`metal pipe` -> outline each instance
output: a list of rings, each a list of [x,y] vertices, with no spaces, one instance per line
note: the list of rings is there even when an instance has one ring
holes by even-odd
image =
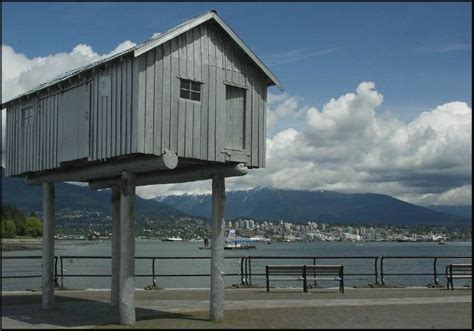
[[[55,286],[58,286],[58,258],[56,255],[54,258],[54,282]]]
[[[158,286],[156,285],[155,272],[155,259],[153,256],[152,261],[152,279],[153,287],[154,287]]]
[[[439,285],[439,281],[437,275],[437,259],[439,258],[435,257],[434,260],[433,266],[434,270],[434,283],[435,285]]]
[[[251,262],[251,258],[249,255],[248,259],[249,267],[249,285],[252,286],[252,275]]]
[[[383,268],[384,257],[382,255],[380,265],[381,266],[380,270],[381,282],[382,285],[385,285],[384,273]]]
[[[60,266],[61,270],[60,268],[61,276],[61,288],[65,287],[64,286],[64,272],[63,261],[63,257],[60,257]]]
[[[379,285],[378,274],[378,257],[375,257],[374,261],[375,275],[375,284],[378,285]]]
[[[241,286],[242,285],[244,285],[244,273],[243,275],[244,270],[243,272],[244,268],[243,270],[244,257],[241,257],[240,268]]]

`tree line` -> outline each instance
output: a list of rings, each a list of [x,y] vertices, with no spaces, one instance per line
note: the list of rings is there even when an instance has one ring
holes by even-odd
[[[1,238],[13,238],[17,236],[21,236],[32,237],[37,238],[42,236],[42,222],[33,212],[29,216],[25,216],[19,209],[9,205],[2,205],[1,212]]]

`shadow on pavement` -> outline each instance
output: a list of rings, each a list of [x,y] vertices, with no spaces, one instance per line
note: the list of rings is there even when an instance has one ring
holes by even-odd
[[[55,308],[51,310],[41,310],[41,296],[35,295],[12,295],[10,296],[2,296],[2,319],[7,318],[12,321],[7,321],[3,320],[7,325],[1,326],[7,328],[16,328],[49,326],[66,328],[67,327],[79,327],[109,324],[119,325],[119,313],[117,307],[111,307],[108,302],[104,302],[56,295],[55,299],[56,301]],[[207,321],[207,319],[197,318],[191,315],[176,313],[165,312],[157,310],[147,309],[136,307],[136,321],[158,319],[185,319],[192,320]]]

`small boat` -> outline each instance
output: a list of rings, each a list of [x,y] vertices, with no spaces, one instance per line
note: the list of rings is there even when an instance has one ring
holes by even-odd
[[[183,239],[179,237],[171,237],[163,239],[160,241],[182,241]]]
[[[251,245],[244,243],[236,243],[238,242],[228,243],[226,242],[224,246],[225,251],[226,250],[239,249],[256,249],[256,247],[255,245]]]
[[[446,241],[440,241],[439,240],[438,245],[446,245]]]
[[[255,249],[256,247],[255,245],[251,245],[249,240],[243,239],[243,238],[239,240],[240,239],[232,239],[226,238],[225,241],[224,245],[224,249],[228,249],[226,250],[233,249]]]

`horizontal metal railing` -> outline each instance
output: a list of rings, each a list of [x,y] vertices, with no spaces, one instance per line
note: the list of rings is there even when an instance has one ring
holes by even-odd
[[[473,259],[469,256],[353,256],[227,256],[224,260],[237,260],[240,265],[240,272],[225,273],[226,276],[239,276],[242,285],[253,285],[252,278],[257,276],[261,277],[265,276],[264,271],[260,272],[252,271],[252,267],[255,271],[259,263],[267,261],[267,265],[272,260],[288,261],[297,260],[303,260],[307,264],[317,264],[325,260],[368,261],[367,272],[351,272],[345,273],[345,277],[361,277],[359,276],[373,277],[375,285],[386,285],[386,276],[433,276],[433,284],[439,285],[438,273],[437,266],[440,259]],[[137,256],[134,260],[141,260],[150,261],[149,267],[150,273],[137,273],[135,277],[145,278],[150,277],[152,281],[153,286],[157,286],[157,278],[168,277],[210,277],[210,273],[157,273],[156,268],[157,262],[167,260],[210,260],[212,257],[168,256]],[[65,273],[64,260],[110,260],[112,256],[90,256],[62,255],[54,257],[54,278],[57,286],[64,287],[64,278],[99,277],[111,277],[111,273]],[[386,272],[387,261],[394,260],[412,260],[416,259],[423,260],[433,259],[432,268],[429,272]],[[3,270],[1,279],[39,278],[42,274],[10,274],[4,275]],[[41,256],[2,256],[2,260],[12,260],[41,259]],[[403,268],[409,268],[409,266],[404,265]]]
[[[437,263],[439,259],[471,259],[472,264],[472,256],[382,256],[380,260],[380,270],[381,284],[386,286],[385,277],[388,276],[433,276],[433,285],[440,285],[438,277]],[[384,270],[384,262],[387,260],[414,260],[412,259],[425,260],[433,260],[433,271],[429,273],[413,273],[415,272],[407,273],[386,273]]]

